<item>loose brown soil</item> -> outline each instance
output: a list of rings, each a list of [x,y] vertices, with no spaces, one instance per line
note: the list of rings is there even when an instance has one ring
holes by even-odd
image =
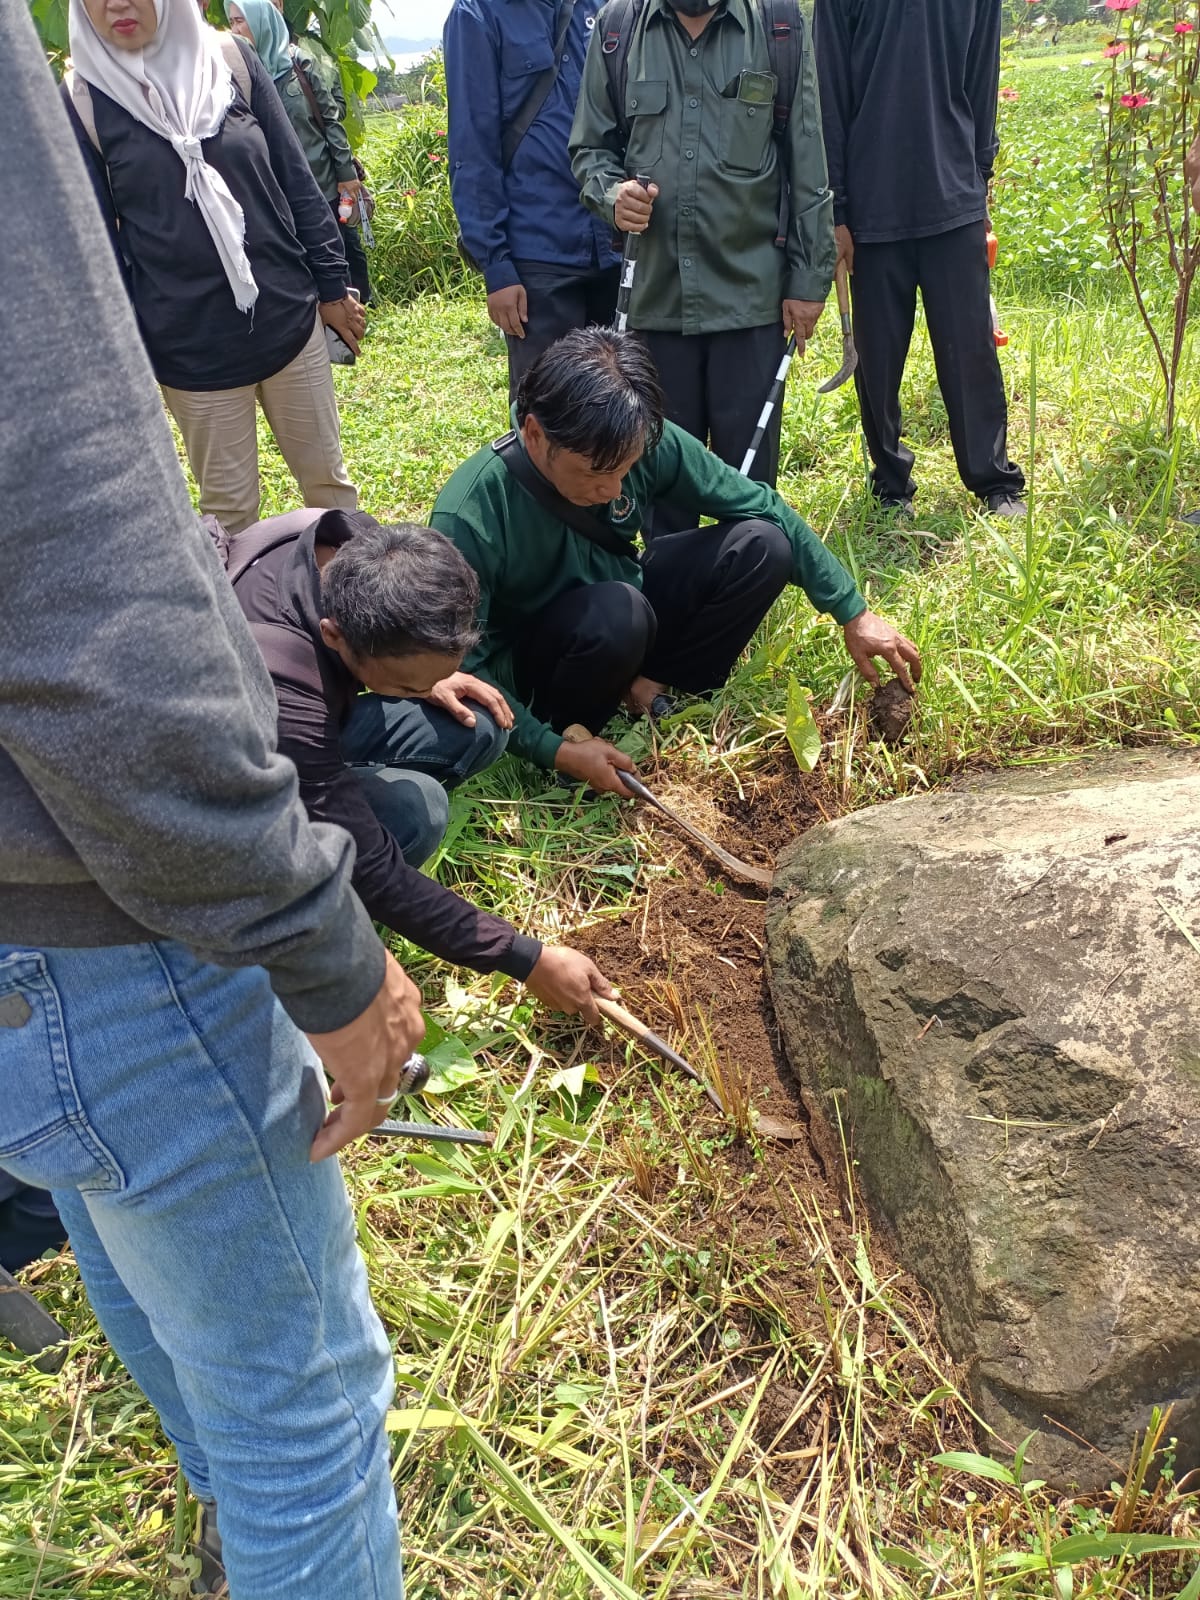
[[[652,841],[651,861],[669,864],[669,872],[647,875],[648,887],[621,916],[577,931],[570,942],[589,953],[622,994],[622,1002],[711,1079],[713,1053],[723,1073],[744,1083],[755,1110],[803,1126],[811,1136],[795,1141],[736,1142],[716,1153],[736,1181],[727,1187],[728,1206],[697,1209],[690,1225],[696,1247],[718,1248],[736,1235],[739,1258],[759,1259],[772,1297],[797,1339],[825,1345],[829,1332],[816,1290],[812,1235],[803,1227],[802,1210],[821,1215],[832,1254],[847,1264],[854,1259],[854,1233],[866,1220],[846,1188],[846,1157],[827,1129],[811,1126],[779,1037],[764,971],[765,895],[732,879],[660,815],[645,807],[634,814],[634,823]],[[808,828],[836,814],[837,804],[821,775],[802,776],[787,754],[736,782],[689,781],[677,772],[646,776],[655,793],[731,851],[756,864],[773,866],[778,853]],[[829,1412],[788,1425],[798,1396],[784,1384],[765,1394],[755,1434],[764,1450],[773,1446],[775,1486],[783,1493],[807,1475]],[[875,1232],[870,1251],[875,1274],[947,1373],[951,1364],[940,1352],[929,1301],[915,1281],[895,1268],[886,1239]],[[872,1346],[899,1381],[910,1377],[926,1393],[932,1384],[917,1355],[904,1347],[883,1315],[868,1313]],[[906,1448],[933,1453],[950,1439],[961,1448],[971,1440],[962,1410],[951,1403],[907,1430]],[[694,1106],[697,1137],[725,1134],[720,1114],[697,1097],[691,1085],[678,1077],[680,1098]],[[887,1453],[902,1442],[893,1417],[883,1422],[874,1442]],[[607,1057],[614,1076],[622,1070],[627,1042],[613,1037]],[[674,1069],[662,1065],[663,1081],[669,1085]]]

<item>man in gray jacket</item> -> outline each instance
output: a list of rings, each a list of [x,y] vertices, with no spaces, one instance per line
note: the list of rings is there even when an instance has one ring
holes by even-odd
[[[38,195],[39,228],[14,232],[4,256],[6,318],[0,357],[0,993],[0,1169],[54,1193],[94,1307],[113,1345],[155,1406],[207,1517],[206,1543],[213,1552],[216,1506],[232,1594],[260,1600],[400,1600],[400,1557],[384,1421],[392,1386],[389,1345],[371,1305],[335,1151],[381,1119],[422,1029],[418,992],[381,945],[350,885],[352,845],[341,829],[308,824],[291,765],[276,755],[272,687],[211,545],[196,521],[141,343],[63,110],[24,6],[15,7],[0,64],[0,130],[24,158],[0,168],[0,215],[18,217],[30,191]],[[320,1065],[334,1082],[330,1115]]]

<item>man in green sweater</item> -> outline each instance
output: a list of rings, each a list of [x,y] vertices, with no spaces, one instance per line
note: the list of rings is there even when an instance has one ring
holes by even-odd
[[[877,681],[873,658],[884,658],[908,688],[921,676],[916,646],[868,609],[849,574],[800,517],[770,487],[740,476],[679,427],[664,420],[662,390],[641,339],[596,326],[573,331],[551,346],[523,376],[514,409],[516,428],[460,465],[437,498],[430,523],[453,541],[480,579],[480,643],[468,659],[469,670],[503,690],[515,713],[510,747],[531,761],[603,790],[625,794],[618,772],[633,769],[628,757],[601,738],[564,742],[563,728],[578,722],[597,734],[622,703],[635,713],[648,711],[654,698],[671,688],[700,695],[720,688],[776,597],[792,582],[843,627],[848,654],[868,680]],[[662,501],[716,523],[653,536],[654,508]]]

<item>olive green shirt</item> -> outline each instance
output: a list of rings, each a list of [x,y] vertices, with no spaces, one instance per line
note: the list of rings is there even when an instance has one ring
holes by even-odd
[[[628,147],[613,108],[602,47],[608,8],[601,9],[590,41],[570,142],[572,165],[585,206],[612,222],[617,189],[629,175],[645,173],[660,187],[649,226],[641,238],[630,315],[630,327],[695,335],[778,323],[783,299],[826,300],[835,265],[832,197],[828,185],[815,66],[808,32],[796,7],[802,55],[794,101],[782,143],[773,136],[775,80],[759,7],[751,0],[724,0],[696,41],[690,38],[665,0],[647,0],[630,36],[624,121],[629,124]],[[775,246],[782,179],[791,185],[786,247]]]
[[[480,577],[479,644],[466,658],[465,669],[502,690],[516,718],[509,748],[537,765],[551,768],[563,739],[525,704],[517,688],[514,649],[519,639],[537,624],[538,614],[564,593],[580,585],[613,581],[642,587],[638,539],[654,506],[661,501],[722,522],[761,518],[774,523],[786,534],[793,551],[792,582],[803,589],[813,606],[843,625],[867,609],[852,577],[806,522],[767,485],[741,476],[683,430],[668,421],[659,444],[641,456],[622,483],[620,496],[605,508],[591,507],[615,534],[629,540],[628,554],[611,553],[555,517],[516,480],[491,445],[482,449],[457,468],[438,496],[429,523],[451,540]]]
[[[349,142],[343,123],[345,108],[339,91],[332,91],[313,56],[294,45],[292,52],[294,70],[275,85],[319,188],[326,199],[332,202],[338,197],[338,183],[355,181],[357,175]],[[305,72],[324,122],[323,130],[314,115],[297,76],[301,69]]]

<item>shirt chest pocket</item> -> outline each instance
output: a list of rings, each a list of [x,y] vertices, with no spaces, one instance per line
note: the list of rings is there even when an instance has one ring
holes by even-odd
[[[775,79],[773,74],[743,73],[736,82],[736,93],[722,97],[719,143],[719,157],[722,167],[733,172],[756,174],[764,169],[773,127]]]
[[[531,35],[525,38],[506,39],[502,44],[500,54],[502,113],[505,123],[511,122],[531,94],[539,76],[554,65],[554,55],[552,41],[544,36]]]
[[[631,173],[647,171],[662,160],[668,104],[668,83],[664,80],[638,80],[627,85],[625,113],[630,129],[626,155],[626,170]]]

